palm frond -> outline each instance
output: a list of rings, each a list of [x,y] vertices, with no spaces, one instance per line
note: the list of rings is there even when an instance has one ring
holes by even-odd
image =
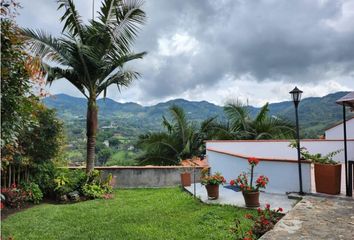
[[[28,47],[33,54],[41,58],[41,59],[51,61],[58,64],[65,65],[69,65],[68,60],[69,55],[66,49],[62,43],[60,39],[55,38],[51,35],[41,30],[21,29],[19,33],[25,37],[26,41],[29,45]]]
[[[65,7],[65,11],[63,15],[60,19],[64,24],[62,31],[63,32],[67,31],[72,33],[74,37],[79,37],[80,41],[84,40],[83,39],[82,32],[83,25],[82,27],[82,22],[81,17],[78,13],[72,0],[58,0],[58,5],[59,3],[58,10]]]
[[[267,115],[269,111],[269,103],[266,103],[261,109],[259,113],[257,115],[255,119],[256,122],[262,122],[265,118],[266,120]]]
[[[132,43],[135,39],[139,30],[141,25],[145,24],[146,14],[141,8],[144,2],[140,0],[120,0],[118,6],[115,10],[116,10],[116,21],[114,25],[111,30],[111,34],[114,42],[117,46],[119,48],[123,51],[129,51],[130,47]]]

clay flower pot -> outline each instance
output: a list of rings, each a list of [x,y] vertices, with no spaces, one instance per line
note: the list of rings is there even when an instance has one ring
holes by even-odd
[[[259,191],[242,191],[246,206],[247,207],[258,207],[260,206],[259,197]]]
[[[189,186],[191,186],[191,174],[187,172],[183,173],[180,174],[181,179],[181,183],[182,187]]]
[[[315,163],[314,166],[315,178],[316,192],[329,194],[334,195],[340,194],[341,178],[341,164],[331,165],[333,164],[319,164]]]
[[[217,184],[209,184],[205,185],[205,186],[207,190],[208,198],[213,200],[218,199],[219,195],[219,185]]]

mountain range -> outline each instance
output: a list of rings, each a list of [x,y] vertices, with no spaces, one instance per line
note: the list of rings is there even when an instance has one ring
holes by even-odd
[[[108,98],[98,100],[100,128],[107,125],[120,127],[126,134],[136,135],[148,131],[155,131],[161,129],[161,120],[163,115],[168,115],[168,108],[172,105],[178,105],[184,109],[189,119],[196,121],[200,121],[210,117],[217,116],[219,120],[224,121],[225,117],[222,107],[206,101],[190,101],[182,99],[176,99],[150,106],[143,106],[132,102],[124,103],[120,103]],[[299,108],[299,115],[301,132],[303,137],[317,137],[322,134],[326,128],[342,120],[342,109],[335,101],[349,92],[337,92],[321,97],[311,97],[303,99],[300,103]],[[64,94],[60,94],[44,98],[43,102],[47,107],[56,109],[58,117],[62,119],[66,123],[81,119],[82,121],[85,119],[87,103],[86,99],[74,97]],[[269,104],[270,114],[276,116],[285,118],[294,122],[294,106],[292,101],[286,101],[282,102]],[[260,109],[256,107],[248,106],[250,113],[254,116]],[[125,130],[130,129],[130,131]]]

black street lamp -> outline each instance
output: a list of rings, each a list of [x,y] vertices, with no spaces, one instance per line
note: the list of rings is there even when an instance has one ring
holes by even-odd
[[[298,106],[301,100],[301,96],[303,92],[296,87],[291,91],[289,92],[292,96],[293,101],[295,106],[296,126],[296,138],[297,147],[298,163],[299,179],[300,189],[299,194],[302,195],[304,194],[302,186],[302,177],[301,162],[300,143],[299,125],[298,114]]]

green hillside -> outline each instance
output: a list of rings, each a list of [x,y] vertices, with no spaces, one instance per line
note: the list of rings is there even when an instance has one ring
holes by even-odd
[[[100,124],[99,128],[110,126],[114,128],[124,136],[129,137],[133,137],[147,131],[155,131],[161,129],[161,119],[163,115],[167,115],[169,106],[175,104],[184,108],[189,118],[196,121],[200,121],[209,117],[217,116],[220,121],[225,121],[225,118],[222,107],[205,101],[198,102],[181,99],[177,99],[161,103],[151,106],[144,106],[134,103],[118,103],[111,99],[107,98],[98,100]],[[342,120],[342,108],[334,102],[348,92],[338,92],[322,97],[312,97],[303,99],[300,104],[299,109],[301,132],[304,137],[318,137],[318,135],[323,134],[324,129]],[[43,101],[48,107],[56,109],[58,116],[64,120],[70,131],[72,127],[75,129],[85,126],[86,99],[73,97],[63,94],[53,96],[45,98]],[[294,121],[294,108],[293,103],[288,101],[277,103],[272,103],[269,105],[271,115],[282,117]],[[256,113],[259,109],[250,106],[250,110],[252,114]]]

